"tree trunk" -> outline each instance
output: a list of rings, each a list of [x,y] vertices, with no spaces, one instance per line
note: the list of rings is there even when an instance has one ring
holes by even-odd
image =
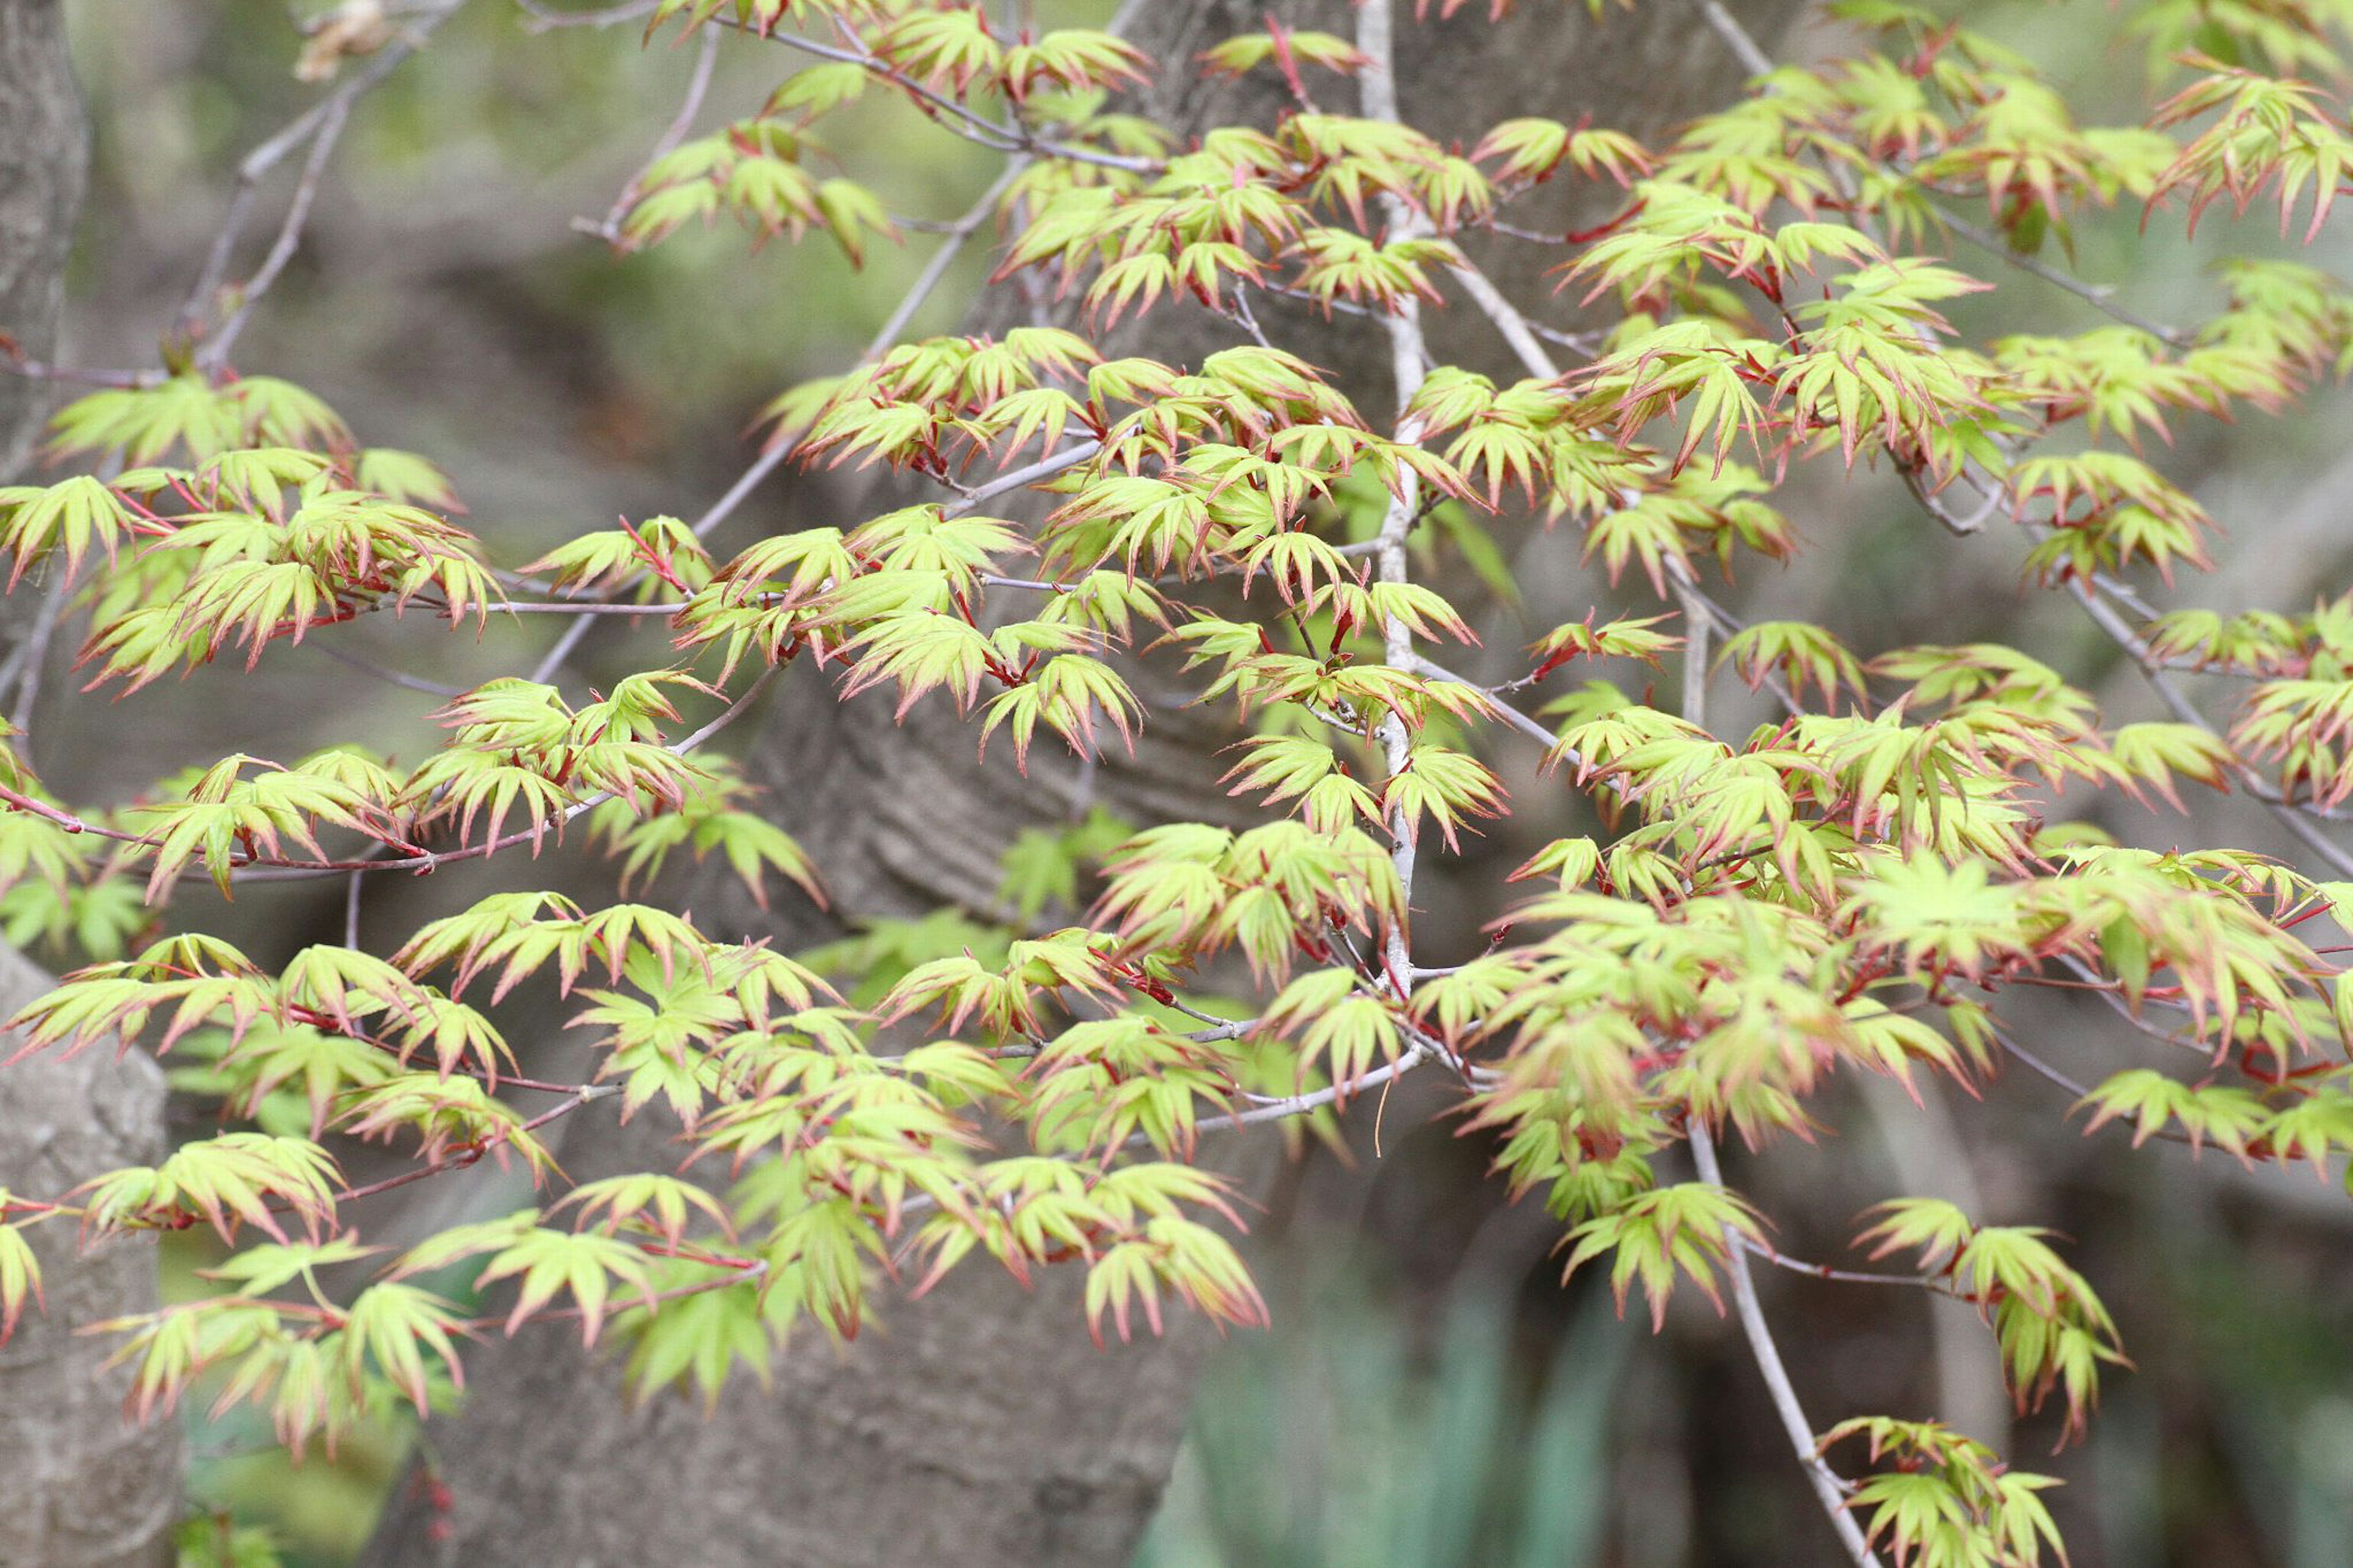
[[[450,1508],[439,1514],[417,1485],[397,1493],[365,1563],[544,1563],[587,1566],[688,1561],[707,1568],[901,1568],[953,1561],[965,1568],[1117,1568],[1149,1521],[1185,1422],[1190,1386],[1212,1336],[1182,1312],[1159,1342],[1098,1352],[1085,1341],[1077,1271],[1050,1270],[1027,1293],[983,1263],[968,1263],[923,1301],[890,1303],[885,1325],[839,1353],[807,1335],[779,1366],[773,1389],[734,1385],[711,1415],[676,1397],[626,1409],[611,1372],[589,1368],[564,1332],[534,1331],[472,1355],[467,1408],[429,1435]],[[974,763],[975,731],[937,701],[921,704],[902,727],[879,698],[839,706],[818,682],[796,675],[749,765],[824,868],[839,910],[863,917],[990,901],[1000,850],[1022,827],[1062,821],[1080,790],[1135,822],[1229,815],[1211,744],[1187,742],[1184,714],[1155,712],[1133,760],[1117,755],[1087,775],[1040,748],[1024,781],[997,747],[986,767]],[[1515,114],[1580,115],[1652,136],[1728,93],[1740,72],[1690,5],[1659,3],[1589,24],[1582,7],[1533,2],[1502,26],[1475,16],[1401,26],[1399,62],[1406,117],[1430,134],[1466,142]],[[1262,82],[1200,84],[1187,63],[1208,43],[1263,26],[1263,0],[1193,0],[1143,8],[1134,40],[1170,69],[1146,111],[1184,132],[1209,124],[1271,120],[1282,105]],[[1324,366],[1375,419],[1388,415],[1385,342],[1375,331],[1293,321],[1272,328],[1276,341]],[[572,1127],[560,1156],[575,1177],[675,1164],[662,1128],[645,1116],[625,1130],[607,1121]],[[1240,340],[1228,323],[1170,308],[1125,349],[1184,363]],[[1483,318],[1460,306],[1431,324],[1439,355],[1516,377]],[[692,905],[713,934],[806,938],[713,888]],[[1288,25],[1352,32],[1347,5],[1325,1],[1281,7]],[[1495,279],[1521,300],[1549,298],[1534,247]],[[1735,7],[1767,39],[1783,31],[1795,0],[1756,0]],[[979,312],[982,329],[1016,320],[999,300]],[[1334,109],[1353,99],[1344,80],[1318,82]]]
[[[152,1308],[158,1295],[153,1246],[122,1241],[78,1257],[71,1227],[47,1224],[29,1233],[46,1279],[46,1307],[28,1310],[0,1359],[0,1568],[118,1568],[168,1563],[180,1496],[177,1431],[168,1423],[140,1430],[124,1416],[127,1371],[105,1371],[109,1342],[76,1331],[105,1319]],[[0,328],[26,357],[47,360],[57,331],[64,266],[85,176],[86,151],[80,101],[69,70],[59,0],[0,0]],[[0,1071],[0,1185],[21,1198],[54,1199],[94,1174],[157,1157],[163,1145],[162,1077],[151,1061],[91,1049],[68,1061],[48,1054]],[[12,479],[29,453],[47,408],[45,383],[0,372],[0,480]],[[51,978],[11,950],[0,946],[0,1016],[10,1014],[53,985]]]
[[[56,335],[61,307],[64,267],[87,173],[87,148],[79,98],[69,68],[60,0],[0,0],[0,327],[29,358],[47,359]],[[28,378],[0,372],[0,480],[12,480],[26,460],[47,409],[46,384]]]
[[[121,1239],[79,1254],[71,1224],[58,1221],[29,1232],[45,1277],[45,1303],[27,1310],[14,1336],[0,1351],[0,1568],[132,1568],[172,1562],[171,1533],[182,1507],[177,1427],[168,1420],[142,1427],[124,1413],[130,1371],[103,1367],[113,1342],[79,1331],[113,1317],[152,1309],[157,1300],[156,1247],[147,1238]],[[68,1059],[48,1052],[0,1071],[0,1181],[21,1198],[54,1199],[85,1180],[122,1165],[151,1163],[163,1152],[162,1075],[144,1056],[115,1057],[101,1045]],[[9,1014],[53,986],[52,978],[10,949],[0,947],[0,1007]]]

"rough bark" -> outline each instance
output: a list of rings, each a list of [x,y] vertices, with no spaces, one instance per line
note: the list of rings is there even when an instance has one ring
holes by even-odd
[[[55,338],[62,302],[63,271],[87,172],[87,152],[79,99],[68,67],[60,0],[0,0],[0,327],[30,358],[46,359]],[[46,409],[45,384],[27,378],[0,373],[0,479],[16,475],[29,451]]]
[[[46,1279],[46,1308],[28,1311],[0,1359],[0,1568],[120,1568],[166,1563],[180,1498],[177,1431],[168,1423],[141,1431],[122,1413],[128,1373],[104,1370],[109,1343],[76,1331],[102,1320],[153,1306],[157,1294],[155,1248],[125,1242],[78,1256],[71,1226],[50,1224],[30,1233]],[[80,103],[69,68],[58,0],[0,0],[0,327],[29,358],[48,359],[58,324],[67,250],[85,178],[86,149]],[[157,1157],[163,1142],[161,1075],[150,1061],[92,1049],[69,1060],[47,1055],[0,1071],[0,1184],[22,1198],[53,1199],[98,1173]],[[46,410],[45,384],[0,373],[0,480],[11,479],[28,454]],[[0,945],[0,1016],[49,988],[51,978],[11,950]]]
[[[1180,1315],[1165,1342],[1098,1353],[1084,1341],[1076,1271],[1050,1270],[1033,1293],[969,1265],[922,1302],[885,1302],[888,1329],[838,1354],[810,1337],[786,1358],[769,1392],[744,1383],[711,1415],[676,1399],[627,1411],[608,1372],[590,1372],[561,1332],[534,1333],[473,1356],[470,1405],[431,1436],[452,1509],[438,1516],[414,1486],[398,1493],[365,1562],[375,1568],[484,1561],[610,1564],[686,1560],[712,1568],[880,1568],[951,1561],[974,1568],[1095,1568],[1124,1563],[1153,1511],[1185,1421],[1188,1390],[1211,1336]],[[880,700],[839,706],[814,681],[790,687],[751,764],[826,869],[838,910],[865,916],[989,900],[999,850],[1023,826],[1061,819],[1081,788],[1134,821],[1218,816],[1231,808],[1212,784],[1219,765],[1175,712],[1155,713],[1134,760],[1115,758],[1084,779],[1039,753],[1025,782],[1001,755],[976,766],[973,731],[941,703],[924,703],[900,727]],[[1406,115],[1432,134],[1465,142],[1513,114],[1579,115],[1653,135],[1728,92],[1739,72],[1690,6],[1658,3],[1589,25],[1581,7],[1532,3],[1501,26],[1472,15],[1406,29],[1400,62]],[[1180,63],[1211,41],[1263,25],[1261,0],[1200,0],[1144,9],[1136,40],[1157,59]],[[1377,416],[1388,402],[1378,337],[1341,324],[1268,321],[1276,340],[1323,364]],[[1200,86],[1178,69],[1150,111],[1180,127],[1271,118],[1279,106],[1260,82]],[[577,1177],[670,1160],[652,1122],[575,1126],[562,1156]],[[1514,376],[1483,320],[1460,305],[1432,325],[1437,353]],[[1126,346],[1183,363],[1238,341],[1230,326],[1205,318]],[[712,889],[694,902],[707,929],[799,936]],[[1345,5],[1282,6],[1288,24],[1350,31]],[[1736,5],[1763,36],[1777,37],[1797,6],[1789,0]],[[1517,299],[1546,298],[1539,263],[1497,278]],[[1346,83],[1326,78],[1333,108],[1351,100]]]
[[[112,1341],[81,1332],[94,1322],[154,1307],[157,1296],[156,1249],[148,1238],[121,1240],[81,1253],[69,1222],[36,1226],[30,1235],[45,1277],[45,1304],[28,1310],[0,1354],[0,1568],[145,1568],[172,1562],[171,1531],[181,1507],[178,1429],[168,1419],[142,1428],[124,1414],[129,1369],[105,1369]],[[22,1198],[54,1199],[95,1174],[159,1158],[163,1146],[162,1076],[144,1057],[117,1058],[101,1046],[65,1059],[49,1053],[0,1070],[0,1182]],[[0,1010],[9,1014],[51,986],[51,977],[8,948],[0,947]]]

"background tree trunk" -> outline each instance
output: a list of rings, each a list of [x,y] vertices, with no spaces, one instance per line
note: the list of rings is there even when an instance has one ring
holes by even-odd
[[[1077,1270],[1050,1270],[1029,1292],[982,1264],[966,1266],[921,1302],[886,1302],[886,1322],[839,1353],[810,1332],[794,1345],[767,1392],[744,1378],[710,1415],[674,1396],[627,1410],[610,1370],[591,1370],[568,1335],[537,1331],[473,1354],[465,1411],[430,1430],[431,1451],[450,1499],[445,1516],[417,1485],[397,1491],[365,1563],[379,1568],[456,1563],[696,1563],[710,1568],[901,1568],[951,1561],[965,1568],[1118,1568],[1150,1519],[1186,1420],[1188,1394],[1211,1335],[1182,1311],[1163,1341],[1097,1352],[1085,1342]],[[1023,781],[1002,752],[977,766],[973,729],[933,701],[894,728],[884,700],[839,705],[816,682],[796,675],[748,766],[824,868],[839,911],[861,918],[991,900],[999,851],[1024,826],[1061,821],[1082,791],[1135,822],[1228,814],[1209,745],[1186,743],[1182,714],[1155,712],[1134,759],[1115,756],[1086,777],[1042,747]],[[1514,114],[1580,115],[1652,137],[1730,92],[1741,73],[1690,5],[1659,3],[1589,23],[1582,7],[1531,3],[1502,26],[1476,15],[1403,26],[1398,57],[1405,113],[1420,130],[1464,143]],[[1208,43],[1263,26],[1263,0],[1192,0],[1142,8],[1134,40],[1169,69],[1145,110],[1183,133],[1208,124],[1271,120],[1282,105],[1261,82],[1200,84],[1188,63]],[[1388,416],[1385,345],[1376,333],[1269,321],[1277,342],[1323,364],[1376,420]],[[665,1129],[648,1114],[628,1128],[573,1118],[560,1156],[576,1178],[676,1163]],[[1227,322],[1168,309],[1127,349],[1185,363],[1240,340]],[[810,919],[777,921],[713,886],[693,901],[700,923],[715,934],[810,938]],[[1437,353],[1516,378],[1483,318],[1459,305],[1432,323]],[[1497,281],[1522,301],[1549,297],[1535,247],[1519,247],[1520,268],[1498,258]],[[1348,6],[1324,0],[1279,8],[1287,25],[1351,33]],[[1753,0],[1735,7],[1762,37],[1779,36],[1796,0]],[[1018,319],[1019,305],[997,298],[976,314],[982,329]],[[1352,107],[1353,89],[1328,76],[1316,84],[1331,108]]]
[[[154,1246],[123,1241],[79,1257],[71,1226],[50,1224],[30,1233],[46,1278],[46,1310],[28,1310],[0,1362],[0,1568],[121,1568],[171,1561],[171,1530],[180,1510],[179,1441],[172,1422],[138,1429],[122,1414],[128,1373],[103,1370],[110,1342],[75,1332],[90,1323],[153,1306],[158,1292]],[[32,359],[48,359],[61,306],[63,270],[84,182],[87,149],[80,103],[69,68],[59,0],[0,0],[0,328]],[[158,1157],[163,1144],[162,1076],[150,1060],[91,1049],[68,1061],[47,1054],[0,1072],[0,1184],[19,1196],[50,1200],[95,1174]],[[13,479],[29,453],[47,409],[45,383],[0,373],[0,479]],[[12,1013],[54,984],[37,966],[0,945],[0,1016]]]

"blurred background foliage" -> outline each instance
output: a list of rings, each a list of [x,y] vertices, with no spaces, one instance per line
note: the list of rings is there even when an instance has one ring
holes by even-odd
[[[781,387],[849,364],[893,307],[934,243],[917,229],[853,269],[827,244],[755,251],[725,228],[620,258],[574,224],[600,218],[676,110],[694,51],[637,44],[633,29],[530,31],[512,4],[478,0],[360,109],[292,272],[247,335],[240,360],[317,390],[372,442],[423,451],[448,470],[495,552],[516,562],[585,529],[703,505],[741,471],[752,415]],[[1485,1153],[1404,1094],[1345,1129],[1355,1158],[1308,1161],[1259,1226],[1274,1331],[1235,1340],[1202,1391],[1188,1447],[1142,1568],[1797,1564],[1833,1560],[1734,1333],[1699,1300],[1681,1302],[1660,1337],[1618,1321],[1591,1279],[1560,1288],[1550,1223],[1482,1184]],[[1831,1094],[1820,1142],[1776,1149],[1743,1174],[1795,1254],[1839,1259],[1862,1205],[1894,1190],[1952,1196],[1989,1222],[2058,1217],[2117,1317],[2139,1370],[2116,1379],[2088,1443],[2046,1459],[2057,1430],[1954,1392],[1989,1387],[1989,1340],[1964,1308],[1942,1316],[1912,1295],[1770,1278],[1766,1300],[1820,1421],[1857,1409],[1947,1416],[2069,1482],[2054,1500],[2079,1568],[2328,1568],[2353,1560],[2353,1210],[2337,1185],[2076,1132],[2059,1090],[2012,1073],[1974,1102]],[[150,363],[222,217],[237,158],[316,95],[291,77],[301,39],[272,0],[189,0],[144,7],[69,0],[99,154],[74,279],[69,363]],[[2021,543],[1996,531],[1962,542],[1926,523],[1892,476],[1799,471],[1780,500],[1812,547],[1789,570],[1736,586],[1742,614],[1822,621],[1858,647],[2003,638],[2095,692],[2114,721],[2153,715],[2131,670],[2065,606],[2020,587]],[[430,700],[353,673],[308,647],[157,687],[42,731],[40,768],[69,796],[106,801],[189,762],[301,750],[328,688],[336,730],[414,756],[432,733]],[[2336,391],[2284,417],[2240,426],[2185,420],[2156,459],[2226,524],[2216,574],[2179,583],[2167,604],[2292,609],[2345,585],[2353,559],[2353,411]],[[291,1470],[242,1419],[210,1420],[199,1400],[188,1408],[196,1500],[274,1532],[294,1563],[340,1563],[358,1548],[412,1434],[395,1425]],[[2130,211],[2088,216],[2068,237],[2074,267],[2159,320],[2194,322],[2219,296],[2205,264],[2224,252],[2288,252],[2262,219],[2211,215],[2194,239]],[[2105,2],[1973,4],[1969,16],[2036,56],[2085,121],[2132,118],[2143,60]],[[961,141],[863,110],[833,121],[832,153],[905,216],[944,222],[962,213],[996,171]],[[1490,604],[1491,647],[1612,600],[1570,540],[1535,535],[1513,544],[1522,604]],[[480,639],[373,625],[350,628],[349,647],[394,647],[417,674],[462,682],[527,661],[554,628],[494,626]],[[1968,333],[2096,326],[2089,306],[1956,240],[1956,263],[2004,286],[1954,312]],[[341,915],[332,894],[257,891],[222,919],[258,957]],[[848,488],[822,474],[776,486],[734,525],[743,534],[840,521]],[[2053,1008],[2037,1037],[2056,1064],[2087,1077],[2114,1058],[2105,1017]],[[703,123],[749,111],[775,83],[769,51],[724,48]],[[913,333],[951,329],[989,264],[974,253],[915,318]],[[2284,852],[2260,816],[2202,801],[2222,840]],[[192,1234],[172,1244],[169,1288],[194,1295],[209,1256]],[[2103,803],[2112,829],[2164,843],[2179,822]],[[419,910],[387,898],[369,917],[404,930]],[[2341,221],[2316,259],[2347,270]],[[1842,40],[1825,26],[1798,47],[1832,53]]]

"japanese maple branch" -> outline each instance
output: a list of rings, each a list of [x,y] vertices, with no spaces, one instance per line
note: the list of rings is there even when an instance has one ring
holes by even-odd
[[[1757,77],[1768,75],[1778,68],[1776,63],[1746,28],[1719,0],[1702,0],[1700,9],[1708,24],[1746,70]]]
[[[2135,662],[2158,695],[2179,720],[2221,740],[2221,734],[2157,662],[2147,644],[2091,585],[2071,580],[2068,590],[2096,626]],[[2311,814],[2264,781],[2253,769],[2233,759],[2230,765],[2234,778],[2295,837],[2342,876],[2353,877],[2353,854],[2336,843],[2310,819]]]
[[[349,121],[350,100],[330,100],[327,112],[315,132],[284,217],[261,265],[237,290],[238,301],[229,318],[195,351],[195,364],[207,372],[222,365],[264,296],[271,289],[298,248],[328,162]]]
[[[1428,1058],[1418,1052],[1324,1089],[1293,1096],[1259,1101],[1243,1110],[1198,1121],[1196,1124],[1198,1131],[1235,1129],[1294,1118],[1403,1078]]]
[[[1795,1455],[1855,1568],[1882,1568],[1845,1500],[1849,1485],[1831,1469],[1822,1454],[1760,1307],[1748,1264],[1748,1252],[1734,1231],[1727,1226],[1725,1265],[1742,1329]],[[1702,1118],[1693,1115],[1685,1128],[1700,1179],[1722,1190],[1725,1186],[1713,1140]]]
[[[331,120],[339,121],[355,101],[399,68],[466,0],[439,0],[438,4],[417,13],[394,40],[332,92],[252,150],[240,161],[227,213],[205,263],[179,311],[179,331],[194,335],[227,275],[228,267],[262,181],[287,157],[322,133]]]
[[[59,574],[45,587],[32,625],[10,660],[17,679],[16,694],[7,720],[16,731],[24,735],[32,730],[51,640],[73,590],[69,578]]]
[[[1735,1234],[1736,1247],[1774,1267],[1807,1277],[1829,1282],[1917,1288],[1961,1300],[1974,1300],[1941,1280],[1924,1275],[1841,1269],[1787,1255],[1765,1243]]]
[[[347,1188],[334,1196],[337,1205],[373,1197],[452,1170],[468,1168],[479,1163],[482,1157],[511,1143],[514,1134],[533,1132],[562,1117],[596,1101],[621,1093],[625,1086],[616,1083],[583,1087],[564,1100],[511,1130],[502,1127],[480,1142],[459,1149],[432,1163],[360,1187]]]
[[[1026,164],[1026,159],[1013,162],[947,232],[940,247],[862,352],[858,363],[871,363],[888,352],[974,235],[986,225],[998,199]],[[763,452],[722,496],[691,524],[691,531],[697,540],[707,539],[762,482],[799,451],[801,443],[778,441]],[[585,619],[567,628],[533,668],[531,679],[545,684],[578,647],[592,626]],[[1027,482],[1027,469],[998,481],[1009,489]]]
[[[468,689],[434,681],[396,669],[384,667],[334,647],[329,638],[311,638],[306,645],[353,668],[386,682],[426,694],[448,699],[463,696]]]
[[[357,859],[310,862],[273,859],[243,862],[237,879],[255,881],[307,879],[353,871],[377,872],[394,870],[428,872],[453,862],[487,857],[527,841],[540,842],[550,828],[559,828],[615,797],[609,790],[575,803],[555,816],[479,845],[388,859]],[[774,665],[761,674],[736,701],[698,730],[664,748],[673,755],[685,756],[736,721],[754,702],[785,668]]]
[[[1875,1568],[1875,1561],[1852,1512],[1844,1506],[1845,1486],[1823,1458],[1759,1308],[1738,1231],[1727,1225],[1724,1232],[1726,1267],[1745,1334],[1798,1458],[1839,1536],[1857,1564]],[[1687,721],[1704,730],[1706,724],[1707,622],[1686,594],[1683,598],[1689,627],[1683,655],[1682,715]],[[1686,1132],[1701,1178],[1718,1189],[1725,1188],[1713,1141],[1704,1117],[1694,1110],[1686,1114]]]
[[[717,16],[713,22],[834,63],[855,64],[901,89],[936,123],[956,135],[999,152],[1017,152],[1142,174],[1158,174],[1164,166],[1158,159],[1114,153],[1058,142],[1037,133],[1023,125],[997,122],[929,88],[867,49],[835,47],[786,30],[763,31],[751,23]]]
[[[1476,306],[1489,319],[1531,375],[1544,381],[1556,380],[1562,374],[1540,341],[1535,326],[1484,273],[1466,258],[1448,264],[1449,271]]]
[[[558,11],[543,4],[541,0],[515,0],[519,7],[525,13],[524,32],[537,34],[558,28],[577,27],[603,28],[650,16],[659,0],[633,0],[592,11],[577,12]]]
[[[1364,62],[1358,73],[1361,111],[1366,119],[1401,124],[1394,66],[1394,16],[1391,0],[1365,0],[1356,13],[1356,47]],[[1419,438],[1419,418],[1408,412],[1422,384],[1430,357],[1421,327],[1419,301],[1407,292],[1382,320],[1388,339],[1398,418],[1396,439],[1408,444]],[[1384,958],[1391,986],[1401,1000],[1411,989],[1410,910],[1416,867],[1415,824],[1409,808],[1400,805],[1389,811],[1393,862],[1399,887],[1399,910],[1385,937]],[[1381,583],[1404,584],[1411,580],[1406,542],[1418,512],[1419,478],[1412,468],[1402,465],[1377,536],[1377,570]],[[1393,779],[1409,766],[1410,744],[1402,719],[1392,710],[1376,730],[1388,775]],[[1417,663],[1410,630],[1393,616],[1383,624],[1384,658],[1394,668],[1412,671]],[[1401,237],[1419,231],[1419,218],[1399,196],[1384,193],[1379,205],[1392,233]]]
[[[233,879],[244,882],[305,880],[355,872],[411,871],[425,873],[451,863],[487,857],[527,841],[542,842],[551,828],[558,829],[614,797],[613,792],[602,792],[568,806],[555,816],[478,845],[396,858],[306,861],[279,858],[239,855],[231,861]],[[0,784],[0,805],[42,817],[73,834],[84,834],[147,849],[161,847],[158,837],[108,827]],[[742,717],[784,668],[772,665],[733,704],[698,730],[664,748],[673,755],[687,755]],[[188,880],[209,876],[207,871],[191,866],[181,873]]]
[[[621,222],[641,194],[645,180],[656,166],[685,140],[700,113],[714,71],[722,35],[715,29],[706,29],[681,104],[636,174],[625,184],[601,220],[574,219],[574,228],[617,245],[622,240]]]
[[[2095,284],[2011,247],[2000,236],[1939,206],[1936,217],[1946,228],[1991,253],[2012,267],[2073,294],[2112,319],[2149,333],[2175,349],[2189,349],[2195,342],[2189,333],[2114,302],[2114,287]]]

